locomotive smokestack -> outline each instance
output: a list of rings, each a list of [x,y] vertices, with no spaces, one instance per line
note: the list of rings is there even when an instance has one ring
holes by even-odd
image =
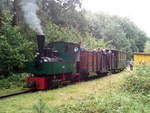
[[[37,38],[38,50],[40,54],[40,57],[43,53],[43,49],[45,44],[45,36],[43,35],[37,35]]]
[[[43,36],[42,25],[41,27],[41,22],[40,17],[39,19],[37,13],[39,9],[38,4],[38,2],[41,0],[18,0],[20,1],[21,11],[23,12],[23,16],[26,23],[27,24],[28,24],[30,28],[34,31],[39,34],[42,34]]]

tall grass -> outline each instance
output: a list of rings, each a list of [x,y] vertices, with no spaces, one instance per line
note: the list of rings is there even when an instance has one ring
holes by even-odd
[[[95,95],[89,96],[90,97],[83,100],[81,100],[77,103],[73,104],[69,104],[61,106],[51,107],[51,105],[48,106],[50,107],[46,109],[48,110],[42,109],[44,110],[40,113],[149,113],[150,111],[150,99],[147,98],[147,97],[140,94],[135,95],[137,96],[131,94],[131,93],[126,92],[122,92],[118,91],[114,90],[116,91],[108,91],[102,95],[100,94],[96,96]],[[41,112],[37,112],[35,113],[39,113]],[[39,107],[37,108],[40,108],[40,104]],[[45,111],[47,112],[44,112]]]
[[[33,106],[34,112],[39,113],[45,113],[45,112],[47,109],[46,103],[43,102],[41,98],[39,99],[37,104]]]

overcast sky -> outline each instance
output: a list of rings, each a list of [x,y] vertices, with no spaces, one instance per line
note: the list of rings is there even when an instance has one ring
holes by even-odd
[[[113,15],[117,15],[125,17],[127,17],[132,21],[141,29],[146,32],[146,33],[150,38],[150,0],[83,0],[83,7],[87,10],[89,10],[93,12],[104,12]]]

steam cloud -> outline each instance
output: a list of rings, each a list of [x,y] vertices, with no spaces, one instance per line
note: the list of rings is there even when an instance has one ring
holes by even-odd
[[[40,35],[43,35],[42,27],[41,26],[41,22],[37,15],[37,10],[38,12],[39,8],[37,4],[38,0],[21,0],[20,7],[21,5],[21,9],[24,15],[25,22],[29,25],[29,27]]]

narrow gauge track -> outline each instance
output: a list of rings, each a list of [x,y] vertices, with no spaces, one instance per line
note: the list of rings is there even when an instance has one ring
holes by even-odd
[[[32,91],[33,90],[25,89],[23,90],[14,92],[6,94],[0,95],[0,99],[6,98],[9,97],[18,95],[27,93]]]
[[[25,89],[23,90],[14,92],[6,94],[0,95],[0,99],[7,98],[8,97],[15,96],[27,93],[36,91],[34,90],[29,89]],[[97,76],[93,76],[89,77],[84,80],[80,81],[82,82],[85,81],[90,81],[94,80],[98,78],[101,78],[106,77],[107,74],[103,74],[105,75]],[[50,90],[52,89],[48,89],[46,90]],[[53,88],[56,89],[58,88]],[[68,83],[67,85],[69,85]],[[71,82],[71,84],[72,84],[72,83]],[[65,88],[65,85],[64,86]]]
[[[28,89],[24,89],[24,90],[12,92],[13,93],[9,93],[1,95],[0,94],[0,99],[4,99],[5,98],[19,95],[31,92],[34,92],[35,90]],[[97,78],[99,78],[94,76],[89,78],[88,78],[85,80],[81,80],[84,81],[93,80]],[[48,89],[46,90],[50,90],[52,89]],[[53,88],[56,89],[58,88]],[[69,85],[68,83],[67,85]],[[65,85],[64,86],[65,88]]]

